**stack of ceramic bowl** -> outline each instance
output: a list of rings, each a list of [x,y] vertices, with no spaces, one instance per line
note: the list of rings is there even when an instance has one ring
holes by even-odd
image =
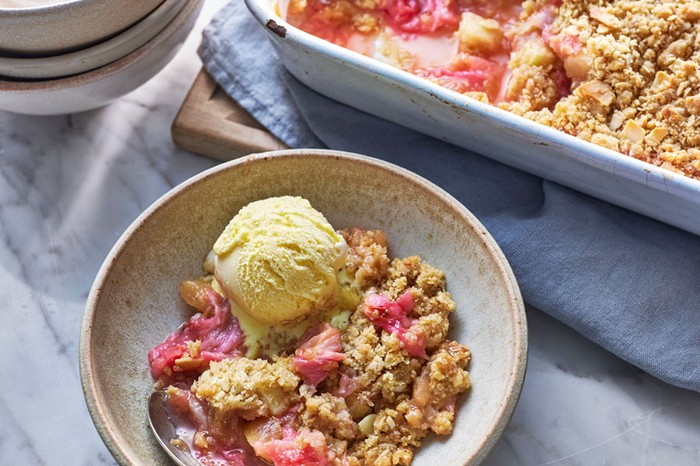
[[[189,33],[201,8],[203,0],[0,0],[0,109],[18,113],[42,115],[71,113],[99,107],[135,89],[160,71],[174,55]]]

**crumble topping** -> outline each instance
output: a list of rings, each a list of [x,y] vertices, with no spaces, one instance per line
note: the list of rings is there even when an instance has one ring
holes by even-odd
[[[551,31],[578,37],[590,64],[585,78],[570,95],[556,102],[541,99],[533,101],[524,98],[501,106],[506,109],[608,148],[692,177],[700,178],[700,56],[700,5],[696,1],[626,0],[607,1],[601,0],[562,0]],[[523,14],[524,21],[545,2],[536,0],[528,2]],[[548,82],[546,70],[542,70],[539,82]]]
[[[455,304],[447,290],[444,273],[424,262],[417,256],[390,261],[387,255],[387,241],[383,232],[353,229],[342,232],[349,246],[344,272],[361,292],[361,301],[341,329],[325,323],[310,328],[297,344],[296,351],[255,359],[247,358],[238,346],[234,356],[208,360],[186,372],[192,382],[187,384],[165,371],[159,372],[158,386],[166,386],[172,403],[195,426],[191,442],[174,439],[194,449],[194,454],[204,465],[221,456],[231,465],[261,465],[265,462],[282,465],[380,466],[410,465],[414,450],[431,431],[441,436],[452,433],[458,396],[469,389],[471,384],[467,369],[471,356],[467,347],[446,338],[449,327],[448,317],[455,309]],[[205,281],[187,282],[181,290],[189,301],[212,315],[227,307]],[[201,343],[186,341],[187,335],[202,336],[188,329],[208,319],[197,313],[182,329],[175,332],[163,345],[169,351],[189,350],[191,355],[199,355]],[[173,365],[172,359],[156,359],[170,353],[158,347],[151,352],[153,365]],[[240,335],[224,333],[219,340],[242,342]]]
[[[401,0],[290,0],[288,19],[292,24],[320,37],[355,50],[432,81],[440,85],[599,145],[693,178],[700,179],[700,5],[696,0],[443,0],[408,2]],[[419,50],[427,47],[409,45],[420,37],[430,38],[432,51]],[[440,63],[434,63],[434,56],[450,55]]]
[[[296,389],[301,379],[292,371],[290,358],[282,358],[272,363],[262,359],[252,359],[241,357],[211,363],[209,369],[202,373],[192,386],[192,390],[198,398],[208,403],[220,417],[235,413],[246,419],[253,419],[264,416],[278,415],[285,411],[295,400]]]
[[[354,227],[351,231],[344,230],[342,234],[349,248],[345,266],[348,273],[353,276],[356,284],[361,288],[365,288],[378,285],[387,273],[389,262],[387,254],[387,240],[384,232],[377,230],[371,230],[365,231]]]

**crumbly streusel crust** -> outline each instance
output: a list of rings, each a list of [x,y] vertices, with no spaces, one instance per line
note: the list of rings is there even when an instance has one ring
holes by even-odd
[[[590,68],[585,80],[574,84],[573,93],[557,102],[548,97],[532,98],[527,84],[537,84],[536,88],[547,89],[553,85],[547,69],[529,70],[530,81],[523,79],[521,96],[514,102],[502,104],[503,108],[597,144],[691,177],[700,178],[700,26],[700,3],[695,0],[562,0],[552,27],[552,33],[564,32],[580,39],[590,60]],[[523,22],[552,1],[548,0],[529,0],[524,3]]]
[[[491,56],[501,45],[507,57],[507,70],[483,90],[471,90],[458,79],[417,67],[414,55],[392,41],[381,41],[380,54],[389,63],[451,89],[599,145],[693,178],[700,179],[700,4],[697,0],[523,0],[487,0],[464,2],[437,0],[432,4],[438,15],[450,10],[464,10],[457,30],[450,26],[439,34],[457,34],[460,50],[444,67],[460,70],[472,70],[471,60],[475,56],[502,62],[504,56]],[[382,36],[387,34],[385,24],[386,7],[374,0],[290,0],[290,15],[317,8],[326,23],[336,26],[350,25],[354,32]],[[523,8],[519,16],[500,25],[491,18],[516,6]],[[488,17],[472,14],[473,9]],[[494,90],[504,83],[502,92]],[[390,6],[404,3],[389,1]],[[475,23],[478,34],[474,36]]]
[[[386,238],[382,232],[355,229],[343,233],[350,247],[346,267],[364,292],[380,292],[393,301],[407,291],[411,293],[414,305],[409,315],[424,337],[427,358],[411,356],[396,336],[377,327],[366,317],[362,303],[351,315],[349,325],[340,331],[344,359],[336,371],[316,387],[305,384],[294,372],[290,356],[282,355],[270,361],[243,357],[214,363],[192,386],[192,393],[209,405],[222,422],[231,414],[248,420],[291,412],[295,413],[294,428],[300,432],[322,432],[331,454],[330,463],[337,466],[380,466],[407,465],[411,463],[414,449],[430,431],[444,436],[452,432],[458,394],[470,389],[470,379],[467,370],[471,354],[465,346],[445,338],[449,328],[448,317],[456,308],[446,288],[444,273],[414,257],[388,262]],[[343,386],[352,383],[351,394],[343,396]]]

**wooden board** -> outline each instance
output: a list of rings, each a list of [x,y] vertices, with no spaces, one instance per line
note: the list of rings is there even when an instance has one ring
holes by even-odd
[[[171,132],[173,140],[177,146],[185,150],[224,161],[233,159],[247,154],[288,148],[284,144],[267,131],[248,113],[226,94],[202,68],[172,124]]]

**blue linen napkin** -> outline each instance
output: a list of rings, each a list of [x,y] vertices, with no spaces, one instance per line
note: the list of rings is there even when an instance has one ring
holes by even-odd
[[[500,245],[513,268],[526,303],[553,316],[620,357],[671,384],[700,392],[700,237],[685,232],[517,170],[462,149],[358,111],[317,94],[291,77],[280,63],[263,30],[239,0],[235,0],[222,10],[206,29],[199,52],[206,69],[221,86],[271,132],[291,147],[325,147],[370,155],[404,167],[427,178],[453,195],[478,217]]]

